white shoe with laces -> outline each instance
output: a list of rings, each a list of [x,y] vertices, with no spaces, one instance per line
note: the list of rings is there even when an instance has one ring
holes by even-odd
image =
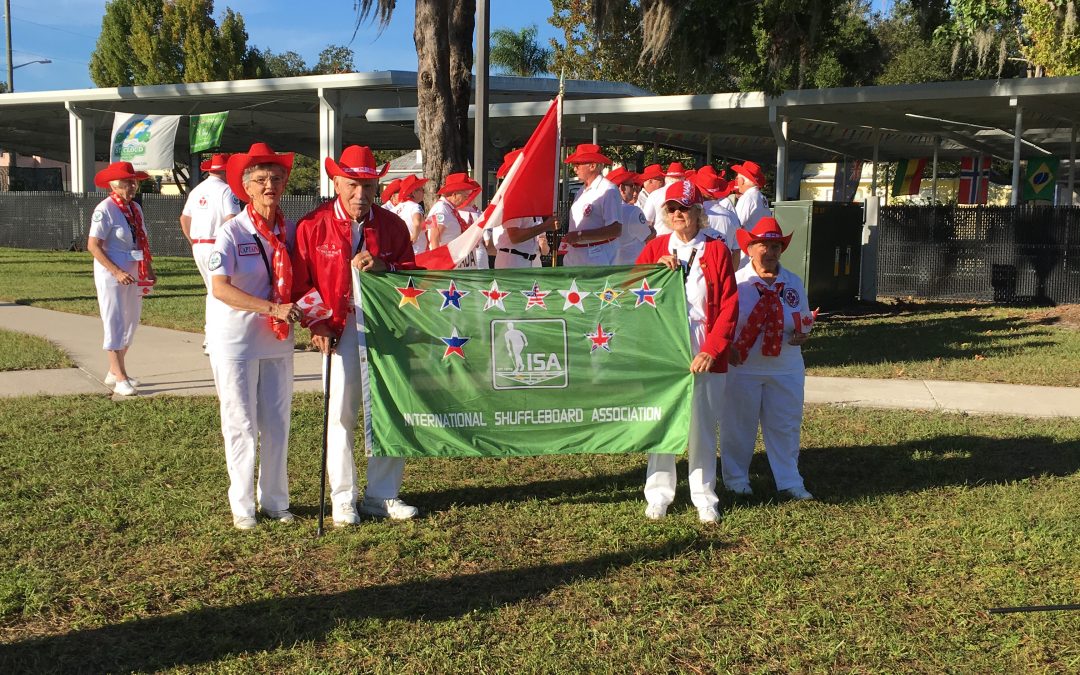
[[[267,518],[283,523],[291,523],[295,521],[295,516],[288,509],[280,510],[264,510],[262,511]]]
[[[360,506],[360,511],[365,514],[377,517],[385,518],[389,518],[393,520],[408,520],[414,518],[418,513],[418,509],[410,505],[399,499],[373,499],[365,497]]]
[[[712,506],[698,508],[699,521],[703,523],[716,523],[720,521],[720,515],[716,507]]]
[[[106,386],[112,386],[116,384],[117,380],[115,375],[111,371],[108,372],[103,381]],[[128,376],[127,381],[134,387],[138,387],[140,383],[138,379]]]
[[[234,528],[240,530],[254,530],[257,526],[257,520],[252,516],[233,516],[233,522]]]
[[[118,395],[125,396],[133,396],[137,394],[136,388],[131,384],[130,380],[120,380],[115,382],[113,388],[113,392]]]
[[[781,496],[788,499],[799,501],[807,501],[815,499],[805,488],[800,486],[778,491]]]
[[[352,503],[343,505],[334,507],[333,512],[333,523],[335,527],[344,527],[352,525],[359,525],[360,519]]]
[[[648,504],[645,510],[645,517],[650,520],[657,521],[665,518],[667,511],[667,506],[662,504]]]

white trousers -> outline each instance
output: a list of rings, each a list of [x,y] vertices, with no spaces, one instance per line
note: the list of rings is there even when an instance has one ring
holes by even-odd
[[[192,255],[201,277],[207,290],[207,301],[212,291],[212,283],[210,277],[208,264],[209,258],[214,249],[214,244],[203,243],[199,244],[192,244]],[[204,336],[206,331],[206,327],[204,322]]]
[[[358,336],[353,317],[349,316],[335,352],[330,356],[330,376],[327,469],[331,493],[331,503],[335,509],[355,503],[358,497],[357,478],[354,456],[356,425],[363,398]],[[405,458],[369,457],[367,464],[367,483],[365,494],[370,499],[393,499],[398,497],[403,477],[405,464]]]
[[[120,285],[113,276],[107,272],[95,269],[94,276],[100,315],[102,319],[104,330],[103,349],[109,351],[118,351],[130,346],[141,317],[142,299],[142,288],[136,284]],[[137,262],[123,266],[131,274],[137,277],[138,273]]]
[[[694,382],[688,448],[688,479],[692,504],[698,508],[715,507],[719,501],[716,492],[716,478],[717,442],[716,425],[720,419],[719,412],[724,400],[726,373],[702,373],[694,376]],[[668,506],[674,501],[677,480],[676,471],[677,455],[663,454],[649,454],[644,493],[647,503]]]
[[[759,422],[767,456],[777,489],[784,490],[803,486],[803,479],[798,470],[801,425],[804,397],[805,372],[780,373],[764,375],[742,374],[737,366],[729,372],[726,399],[723,411],[721,450],[723,483],[730,488],[749,486],[749,470],[754,451]]]
[[[275,511],[289,509],[287,469],[287,453],[293,386],[293,356],[255,359],[230,359],[212,356],[210,360],[220,404],[221,427],[224,441],[227,468],[230,479],[228,494],[231,510],[235,517],[255,516],[256,500],[264,510]],[[257,482],[254,478],[257,450],[260,458]]]

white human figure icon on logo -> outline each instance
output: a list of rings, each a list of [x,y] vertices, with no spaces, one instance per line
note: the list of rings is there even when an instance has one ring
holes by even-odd
[[[525,335],[522,331],[515,329],[513,322],[509,322],[504,337],[508,352],[515,363],[514,372],[519,372],[526,369],[522,358],[522,351],[528,345],[528,341]]]

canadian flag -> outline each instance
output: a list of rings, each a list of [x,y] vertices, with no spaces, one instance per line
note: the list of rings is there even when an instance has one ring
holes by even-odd
[[[313,287],[310,291],[298,300],[295,304],[301,309],[303,316],[300,322],[302,326],[307,327],[316,322],[330,317],[333,312],[332,308],[324,302],[320,294],[317,289]]]
[[[523,217],[548,217],[553,213],[559,148],[559,123],[560,99],[552,100],[549,109],[508,172],[504,180],[479,219],[458,237],[444,245],[416,256],[417,266],[422,269],[452,269],[474,251],[479,244],[485,227],[496,227],[506,220]]]

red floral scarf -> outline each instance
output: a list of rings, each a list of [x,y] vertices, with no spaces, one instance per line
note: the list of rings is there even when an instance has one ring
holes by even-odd
[[[784,283],[777,283],[772,290],[762,282],[754,282],[760,296],[734,344],[742,359],[746,359],[752,346],[760,333],[764,332],[761,351],[764,356],[778,357],[782,347],[784,315],[780,296],[784,287]]]
[[[130,203],[126,202],[115,193],[111,193],[110,197],[123,214],[130,228],[136,248],[142,251],[143,259],[138,262],[139,279],[145,280],[149,279],[150,265],[152,258],[140,210],[133,207]]]
[[[272,286],[273,302],[280,304],[289,302],[291,296],[292,282],[291,260],[285,244],[285,222],[280,210],[276,210],[273,231],[266,220],[248,204],[247,213],[258,234],[270,243],[273,249],[271,282]],[[290,332],[290,326],[288,322],[268,316],[271,328],[278,340],[286,340]]]

